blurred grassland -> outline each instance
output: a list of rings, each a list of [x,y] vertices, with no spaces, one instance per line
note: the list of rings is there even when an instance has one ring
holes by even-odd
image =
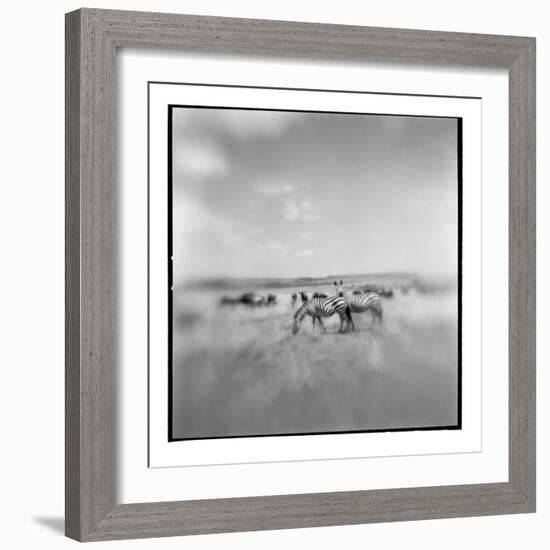
[[[219,306],[220,291],[196,290],[179,291],[174,300],[173,377],[173,434],[175,438],[211,437],[448,426],[457,423],[457,379],[458,369],[457,298],[456,289],[421,293],[413,289],[406,294],[397,292],[393,298],[383,300],[384,324],[373,328],[370,313],[353,315],[357,331],[343,334],[336,333],[339,323],[337,316],[325,321],[328,334],[322,334],[318,325],[313,335],[311,317],[306,317],[297,336],[291,336],[292,316],[301,303],[291,306],[291,290],[276,290],[278,301],[274,307]]]

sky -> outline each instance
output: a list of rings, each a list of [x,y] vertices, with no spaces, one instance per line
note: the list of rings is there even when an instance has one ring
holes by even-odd
[[[457,119],[445,118],[243,110],[175,107],[173,112],[173,270],[175,283],[213,277],[318,277],[332,274],[409,273],[438,276],[455,275],[457,270]]]

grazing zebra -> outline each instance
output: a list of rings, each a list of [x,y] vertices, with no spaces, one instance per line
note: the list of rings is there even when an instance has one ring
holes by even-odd
[[[303,303],[294,315],[293,334],[298,333],[300,324],[306,315],[312,316],[313,332],[315,331],[315,322],[318,321],[325,333],[326,329],[322,321],[323,317],[328,318],[337,313],[340,318],[340,323],[339,332],[343,332],[343,328],[344,320],[347,324],[347,328],[351,327],[354,328],[353,320],[351,314],[350,308],[345,298],[338,296],[333,296],[328,298],[314,297]]]
[[[350,307],[350,311],[353,313],[362,313],[370,311],[373,317],[373,324],[377,321],[382,325],[382,317],[383,319],[381,300],[379,294],[372,292],[367,292],[363,294],[356,294],[355,290],[351,296],[347,294],[342,287],[342,281],[340,286],[335,285],[336,295],[345,298]]]

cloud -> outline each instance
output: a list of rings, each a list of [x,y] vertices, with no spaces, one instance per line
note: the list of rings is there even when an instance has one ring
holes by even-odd
[[[319,235],[319,232],[313,231],[306,231],[298,234],[298,238],[306,240],[307,239],[311,239]]]
[[[266,182],[258,184],[254,187],[254,192],[262,196],[267,197],[274,197],[274,196],[290,194],[295,192],[295,188],[293,184],[287,181],[280,182]]]
[[[294,200],[288,200],[284,206],[283,215],[286,220],[293,221],[298,220],[300,216],[300,212],[299,208],[297,204]]]
[[[277,138],[285,134],[291,127],[302,123],[306,118],[303,113],[260,110],[230,109],[208,109],[176,108],[173,112],[173,122],[174,132],[178,134],[182,133],[198,136],[225,136],[242,140],[260,137]]]
[[[302,249],[304,250],[296,251],[295,254],[296,256],[301,257],[305,257],[312,256],[313,254],[313,250],[311,249]]]
[[[298,113],[280,112],[275,111],[233,110],[218,110],[216,113],[216,124],[218,128],[226,134],[241,139],[248,139],[256,137],[278,137],[282,135],[292,126],[301,121],[303,115]]]
[[[226,157],[220,149],[206,142],[189,143],[184,141],[178,149],[174,151],[174,167],[181,175],[201,179],[225,175],[229,168],[229,164]]]
[[[261,245],[260,246],[261,249],[268,252],[284,252],[286,251],[286,247],[281,243],[276,241],[272,241],[272,242],[265,243]]]
[[[196,199],[186,195],[179,195],[173,202],[173,229],[175,242],[186,244],[197,239],[197,237],[207,233],[216,238],[217,241],[227,245],[236,245],[240,243],[241,239],[236,230],[235,222],[212,211],[202,202]]]
[[[226,175],[232,167],[223,144],[235,140],[252,140],[260,137],[279,139],[292,127],[302,122],[305,116],[301,113],[254,110],[175,108],[173,112],[174,152],[174,167],[180,176],[203,180]],[[257,194],[267,197],[292,193],[295,187],[289,181],[273,182],[266,181],[257,186]]]
[[[265,259],[269,261],[275,261],[279,262],[286,253],[287,249],[281,242],[274,241],[263,243],[258,245],[259,254]]]
[[[286,220],[291,221],[313,222],[317,221],[319,217],[310,199],[302,199],[300,202],[293,199],[290,199],[285,202],[283,209],[283,216]]]

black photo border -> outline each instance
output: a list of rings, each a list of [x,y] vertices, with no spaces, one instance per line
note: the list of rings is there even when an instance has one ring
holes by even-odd
[[[200,440],[231,439],[323,435],[396,432],[462,430],[462,336],[463,220],[463,118],[454,116],[405,114],[399,113],[375,113],[351,111],[342,111],[220,106],[188,104],[167,104],[167,162],[168,166],[167,189],[167,251],[168,279],[167,289],[168,313],[168,442]],[[457,238],[458,268],[457,353],[457,423],[453,425],[349,430],[339,430],[314,432],[251,434],[191,437],[185,438],[173,437],[173,240],[172,236],[173,218],[173,110],[179,108],[217,110],[284,112],[348,115],[414,117],[414,118],[453,119],[457,121],[457,218],[458,230]],[[148,316],[147,338],[148,350],[148,378],[150,374],[149,340],[150,336],[149,306],[150,292],[149,268],[150,260],[149,248],[150,244],[150,200],[150,85],[158,84],[228,88],[261,89],[318,92],[348,93],[372,95],[408,96],[481,100],[481,98],[472,96],[453,96],[439,95],[373,92],[361,92],[346,90],[230,85],[153,81],[149,81],[147,92],[147,209]],[[150,399],[148,394],[148,418],[150,413]],[[148,440],[151,434],[148,427]]]

